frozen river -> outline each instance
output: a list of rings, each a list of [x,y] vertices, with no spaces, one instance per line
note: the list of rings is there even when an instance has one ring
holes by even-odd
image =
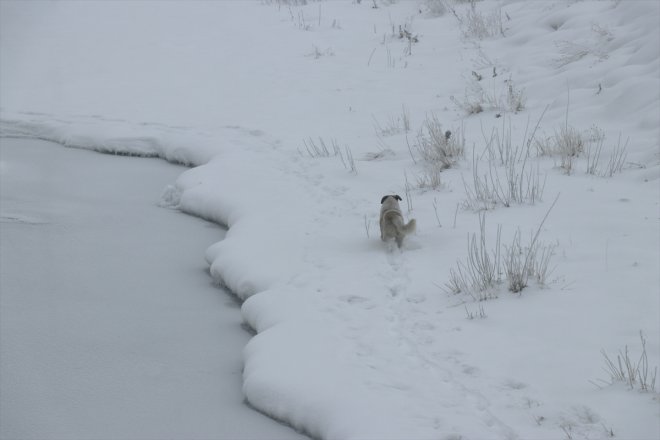
[[[294,439],[302,436],[244,405],[241,389],[242,351],[250,336],[242,327],[239,306],[230,295],[212,284],[203,256],[206,248],[223,237],[224,231],[215,225],[156,205],[163,189],[185,169],[159,160],[110,156],[87,151],[70,149],[39,140],[0,139],[0,439],[83,439]]]

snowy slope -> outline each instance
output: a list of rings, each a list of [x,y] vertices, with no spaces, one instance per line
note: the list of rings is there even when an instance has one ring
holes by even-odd
[[[106,152],[155,156],[195,166],[164,190],[163,203],[229,226],[227,237],[206,252],[212,275],[244,299],[243,318],[258,332],[245,349],[244,392],[253,406],[317,438],[550,438],[656,438],[660,433],[657,390],[645,393],[610,381],[601,349],[613,357],[627,345],[636,362],[642,351],[640,331],[645,335],[649,368],[660,365],[659,233],[660,57],[659,5],[653,1],[601,2],[398,2],[292,2],[94,3],[2,3],[1,95],[3,136],[36,137]],[[494,256],[499,224],[502,254],[511,247],[517,230],[526,244],[542,223],[539,240],[552,251],[551,272],[542,285],[532,282],[518,294],[509,293],[504,279],[485,292],[451,293],[446,286],[459,264],[467,264],[469,234],[480,234],[480,212],[484,217],[486,251]],[[377,217],[382,194],[400,193],[405,216],[417,218],[418,230],[398,252],[380,242]],[[464,138],[465,154],[441,174],[419,154],[425,121],[435,117],[456,141]],[[508,186],[506,164],[536,196],[517,202],[473,202],[475,177]],[[549,151],[563,133],[572,133],[582,150],[574,156]],[[601,157],[594,168],[595,157],[602,140]]]

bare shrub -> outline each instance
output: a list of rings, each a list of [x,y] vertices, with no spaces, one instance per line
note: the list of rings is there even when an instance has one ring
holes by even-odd
[[[425,5],[429,15],[433,17],[438,17],[442,16],[446,13],[448,9],[445,0],[426,0]]]
[[[516,113],[523,110],[525,106],[526,102],[526,98],[523,91],[515,88],[513,83],[510,79],[508,82],[506,97],[506,108],[510,111]]]
[[[515,233],[511,246],[505,246],[505,256],[504,261],[505,271],[507,278],[509,291],[516,293],[521,292],[528,284],[530,278],[535,278],[540,285],[544,284],[548,273],[550,260],[554,252],[554,246],[547,246],[539,242],[538,240],[542,227],[558,199],[557,197],[547,212],[528,246],[521,245],[521,235],[519,230]]]
[[[485,151],[478,156],[473,150],[472,171],[472,180],[471,185],[463,179],[466,196],[463,204],[464,208],[474,210],[491,209],[498,205],[508,207],[514,204],[533,204],[542,199],[545,186],[545,179],[541,179],[540,166],[533,167],[530,162],[530,147],[535,134],[536,127],[529,136],[526,131],[521,143],[513,144],[511,137],[511,129],[503,126],[501,136],[499,131],[495,129],[491,132],[490,138],[483,137],[486,143]],[[479,167],[480,163],[480,157],[486,157],[488,169],[482,172]]]
[[[403,127],[403,128],[406,133],[410,131],[411,127],[410,122],[410,116],[409,112],[405,106],[406,105],[402,105],[402,109],[401,120]]]
[[[340,153],[340,149],[335,139],[331,139],[330,148],[322,137],[318,137],[318,144],[313,138],[309,137],[307,140],[303,139],[303,143],[305,147],[305,150],[310,157],[314,158],[335,156]],[[298,151],[303,154],[301,150]]]
[[[523,90],[517,88],[511,78],[505,81],[506,87],[502,88],[493,84],[492,90],[486,90],[482,85],[478,75],[477,79],[470,82],[462,100],[459,100],[453,96],[450,96],[450,100],[459,108],[469,115],[480,113],[487,110],[494,111],[501,113],[517,113],[523,110],[526,104],[526,96]]]
[[[468,234],[468,257],[465,263],[458,261],[455,268],[450,269],[449,281],[445,284],[444,291],[455,294],[467,294],[476,301],[482,301],[496,297],[497,286],[502,283],[502,273],[504,268],[508,290],[514,293],[520,293],[528,284],[530,278],[534,278],[540,285],[544,284],[549,271],[550,261],[554,253],[554,246],[547,246],[540,243],[538,239],[543,226],[559,197],[559,194],[546,213],[527,247],[522,245],[520,231],[516,232],[512,241],[511,245],[501,245],[501,226],[498,226],[495,246],[490,250],[486,243],[485,213],[479,213],[480,230],[478,234]],[[502,251],[504,251],[504,260],[502,261]]]
[[[368,218],[366,214],[365,214],[363,218],[364,220],[364,225],[367,238],[371,238],[370,237],[371,219]]]
[[[601,177],[611,177],[615,174],[621,172],[625,163],[627,156],[627,147],[629,139],[627,139],[625,144],[621,146],[621,134],[619,136],[617,145],[613,146],[607,164],[602,167],[600,162],[604,143],[604,137],[601,137],[593,143],[589,144],[586,149],[586,173]]]
[[[411,213],[413,209],[413,201],[411,191],[414,187],[409,183],[408,179],[407,174],[404,169],[404,181],[405,183],[404,188],[405,196],[407,207],[407,213]]]
[[[549,137],[536,141],[536,147],[539,155],[552,156],[559,156],[561,167],[567,175],[573,174],[575,161],[580,157],[584,155],[586,162],[585,173],[601,177],[611,177],[615,174],[621,172],[626,162],[627,156],[627,148],[629,139],[622,145],[620,134],[617,142],[609,152],[604,151],[605,136],[602,130],[595,126],[591,128],[591,135],[585,141],[585,136],[575,128],[566,124]],[[604,152],[607,158],[607,162],[602,161]]]
[[[480,97],[468,96],[467,91],[462,101],[460,101],[452,95],[450,99],[455,105],[464,111],[466,115],[478,114],[484,111]]]
[[[351,149],[346,145],[342,151],[336,139],[331,138],[329,146],[323,138],[319,137],[317,141],[310,137],[307,139],[303,139],[303,144],[305,148],[305,151],[310,158],[326,158],[336,156],[338,156],[344,167],[350,172],[357,175],[357,170],[354,158]],[[302,150],[298,149],[300,154],[305,155]]]
[[[572,126],[566,124],[555,132],[553,136],[537,141],[536,145],[539,155],[552,156],[558,155],[560,158],[560,166],[566,174],[570,175],[573,171],[573,165],[575,160],[584,150],[585,146],[585,142],[581,133]]]
[[[640,330],[641,347],[642,351],[637,362],[632,359],[627,344],[617,355],[615,363],[604,350],[600,350],[605,360],[605,370],[610,376],[610,383],[600,380],[600,382],[609,385],[615,382],[623,382],[632,390],[636,388],[644,392],[655,392],[658,367],[650,368],[648,358],[646,347],[646,339]],[[600,387],[597,383],[593,382],[596,385]]]
[[[357,170],[355,162],[352,151],[348,145],[345,145],[343,153],[340,149],[338,154],[341,161],[343,165],[346,170],[353,174],[357,174]]]
[[[569,41],[563,40],[555,43],[559,53],[559,57],[555,59],[556,67],[562,67],[580,60],[590,55],[595,57],[597,62],[603,61],[609,57],[607,50],[607,46],[614,38],[612,32],[607,28],[594,23],[591,30],[592,32],[590,39],[581,41]]]
[[[520,230],[518,230],[514,236],[513,243],[509,246],[505,246],[505,253],[504,264],[508,283],[508,287],[511,292],[517,293],[521,291],[527,286],[528,278],[528,273],[524,266],[525,266],[524,261],[526,257],[526,253],[520,243]]]
[[[476,2],[471,2],[470,7],[463,16],[455,15],[458,19],[460,28],[465,39],[472,39],[481,40],[499,35],[504,36],[504,31],[501,10],[494,11],[489,14],[484,14],[476,9]]]
[[[382,125],[373,115],[374,127],[377,135],[384,136],[386,137],[398,134],[402,132],[410,132],[410,117],[409,112],[405,106],[402,106],[402,111],[400,115],[390,116]]]
[[[495,297],[494,289],[500,282],[500,248],[501,226],[498,226],[495,245],[493,251],[489,249],[486,243],[485,213],[479,213],[479,234],[468,234],[468,256],[466,264],[458,260],[456,268],[450,269],[450,280],[445,284],[446,290],[454,294],[464,293],[468,294],[475,300],[481,301]]]
[[[555,147],[561,158],[561,167],[565,170],[567,174],[571,174],[573,167],[573,160],[577,157],[584,151],[584,141],[580,132],[573,127],[566,125],[557,132],[555,132]]]
[[[427,165],[421,175],[417,179],[418,188],[422,189],[437,190],[443,187],[441,176],[441,170],[437,166],[431,165]]]
[[[460,158],[464,157],[464,149],[465,141],[462,128],[455,133],[443,130],[442,125],[436,115],[431,112],[426,118],[417,135],[415,147],[418,153],[425,162],[433,165],[440,170],[450,168],[456,164]]]
[[[315,58],[313,59],[318,59],[325,56],[334,56],[334,52],[331,48],[327,48],[324,50],[322,50],[315,45],[313,45],[313,48],[311,52],[304,56]]]
[[[466,312],[466,316],[468,320],[481,319],[485,319],[487,316],[484,309],[483,304],[478,304],[477,310],[475,312],[471,311],[468,308],[466,304],[465,308]]]

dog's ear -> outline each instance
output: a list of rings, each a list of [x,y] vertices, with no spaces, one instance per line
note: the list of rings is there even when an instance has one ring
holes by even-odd
[[[386,196],[383,196],[381,200],[381,204],[383,204],[385,200],[390,196],[388,195],[384,195]]]
[[[394,195],[394,196],[398,201],[402,201],[402,198],[398,195]]]

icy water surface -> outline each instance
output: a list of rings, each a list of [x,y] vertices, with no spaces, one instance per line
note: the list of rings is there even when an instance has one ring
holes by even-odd
[[[224,231],[215,225],[157,206],[162,190],[185,169],[159,160],[108,156],[37,140],[0,139],[0,428],[0,438],[81,439],[300,439],[294,431],[246,407],[241,391],[242,351],[250,336],[242,329],[238,305],[228,294],[212,285],[203,256],[206,247],[223,238]]]

